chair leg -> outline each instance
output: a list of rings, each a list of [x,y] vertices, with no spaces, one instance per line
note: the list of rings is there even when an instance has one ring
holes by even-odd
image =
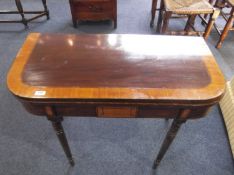
[[[205,32],[203,36],[205,40],[207,39],[211,31],[213,25],[216,19],[219,15],[220,11],[216,9],[215,9],[212,15],[209,20],[208,24],[205,30]]]
[[[169,11],[165,11],[164,18],[163,16],[163,21],[162,32],[160,33],[165,34],[167,30],[168,27],[169,21],[169,20],[172,14],[173,13]]]
[[[77,21],[74,16],[73,18],[72,16],[72,20],[74,28],[77,28]],[[115,25],[115,21],[114,24]],[[114,27],[115,27],[116,26],[114,26]]]
[[[47,20],[51,19],[50,18],[49,13],[49,11],[47,7],[46,0],[42,0],[42,2],[44,7],[45,13],[46,11]]]
[[[186,25],[184,29],[186,32],[189,32],[191,26],[194,26],[195,21],[196,17],[196,15],[190,15],[187,21]]]
[[[215,4],[214,5],[215,8],[220,8],[218,9],[222,8],[221,9],[225,8],[226,4],[226,0],[216,0]]]
[[[164,8],[164,4],[163,0],[162,0],[160,6],[159,14],[158,19],[156,30],[157,33],[161,33],[161,29],[163,14]]]
[[[114,29],[118,28],[117,27],[117,18],[115,16],[114,21]]]
[[[155,15],[156,14],[157,2],[159,0],[152,0],[151,14],[150,28],[151,27],[152,28],[154,23]]]
[[[212,6],[214,2],[214,0],[209,0],[209,2]],[[209,14],[205,14],[204,17],[204,19],[206,19],[208,15]],[[215,1],[217,2],[218,0]]]
[[[25,19],[23,8],[20,0],[15,0],[16,6],[22,18],[22,22],[25,26],[27,28],[28,27],[26,17]]]
[[[114,3],[114,10],[113,14],[114,20],[114,29],[118,28],[117,27],[117,0],[115,0]]]
[[[227,36],[229,29],[232,28],[234,17],[234,7],[232,7],[232,9],[230,13],[230,16],[227,22],[227,23],[224,28],[222,33],[216,46],[216,48],[221,48],[221,46],[224,40]]]

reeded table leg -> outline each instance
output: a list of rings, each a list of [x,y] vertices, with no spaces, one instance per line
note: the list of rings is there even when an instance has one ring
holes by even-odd
[[[173,122],[170,129],[169,129],[161,147],[156,159],[154,162],[153,166],[153,170],[154,168],[155,170],[160,163],[163,157],[171,144],[175,137],[182,123],[183,124],[186,120],[186,119],[190,112],[190,110],[186,109],[188,110],[183,110],[179,116],[173,120]]]
[[[71,166],[74,166],[74,161],[72,157],[72,155],[68,144],[67,139],[65,134],[61,123],[63,119],[62,117],[56,115],[56,112],[54,111],[52,107],[46,107],[46,111],[48,120],[50,120],[52,123],[53,127],[60,142],[60,144],[61,144]]]

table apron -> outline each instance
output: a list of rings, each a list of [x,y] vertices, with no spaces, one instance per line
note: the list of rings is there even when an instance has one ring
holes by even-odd
[[[52,107],[56,111],[57,115],[64,116],[73,116],[92,117],[96,117],[119,118],[174,118],[178,115],[181,110],[186,109],[190,109],[191,111],[189,118],[199,118],[205,116],[209,109],[210,109],[211,105],[207,106],[191,106],[193,105],[185,106],[179,105],[175,106],[171,105],[161,105],[138,103],[126,104],[116,103],[51,103],[53,102],[45,103],[29,102],[25,101],[21,101],[21,102],[27,111],[35,115],[41,115],[45,116],[46,112],[45,107]]]

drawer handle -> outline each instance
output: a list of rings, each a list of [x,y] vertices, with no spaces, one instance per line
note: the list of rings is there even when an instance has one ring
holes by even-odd
[[[98,6],[90,5],[88,8],[93,12],[99,12],[103,11],[102,7]]]

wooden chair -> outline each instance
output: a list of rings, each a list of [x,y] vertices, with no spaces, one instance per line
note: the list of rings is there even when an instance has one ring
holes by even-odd
[[[159,33],[166,34],[172,34],[195,35],[193,34],[201,35],[202,32],[204,39],[205,37],[206,40],[210,33],[215,20],[218,16],[219,14],[219,10],[215,8],[206,0],[161,0],[160,8],[158,9],[156,7],[152,7],[152,16],[151,25],[151,27],[153,22],[155,13],[153,16],[153,14],[158,10],[159,10],[159,15],[158,20],[157,27],[156,31]],[[168,30],[169,19],[172,18],[181,18],[183,17],[188,18],[186,25],[183,31],[178,31],[170,32],[166,31]],[[198,15],[202,20],[205,25],[206,23],[206,27],[205,32],[203,32],[197,31],[194,26],[195,19]],[[210,14],[210,17],[207,23],[206,19],[201,15],[207,15],[205,14]],[[153,6],[158,3],[154,2],[158,0],[153,0],[152,5]],[[190,29],[194,29],[191,32]]]
[[[25,25],[25,27],[28,27],[28,22],[29,22],[36,19],[41,17],[43,16],[47,16],[47,21],[49,18],[49,11],[47,7],[46,0],[41,0],[44,8],[44,10],[40,11],[24,11],[21,1],[22,0],[15,0],[16,8],[17,6],[17,11],[3,10],[0,11],[0,14],[20,14],[21,16],[21,20],[0,20],[0,23],[21,23]],[[25,18],[25,14],[34,14],[34,16],[30,18]]]
[[[227,35],[230,30],[234,30],[233,22],[234,18],[234,0],[217,0],[214,5],[215,7],[220,9],[221,11],[221,15],[224,19],[226,22],[226,23],[223,29],[219,29],[215,23],[215,28],[218,32],[220,36],[219,40],[216,46],[217,48],[221,48],[222,44],[224,40],[227,36]],[[224,12],[224,10],[222,10],[226,8],[228,8],[230,9],[229,13]]]

